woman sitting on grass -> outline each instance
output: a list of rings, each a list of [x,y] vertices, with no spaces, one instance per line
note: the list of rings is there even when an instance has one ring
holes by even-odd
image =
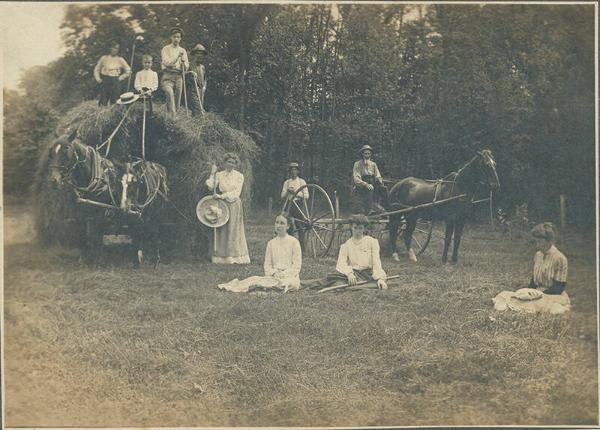
[[[568,264],[566,257],[556,248],[555,243],[557,232],[556,226],[549,222],[545,222],[536,226],[530,231],[537,251],[534,257],[532,274],[528,288],[522,288],[515,292],[509,291],[500,292],[493,300],[496,310],[504,310],[509,309],[517,311],[530,313],[541,312],[547,312],[553,314],[560,314],[570,310],[570,300],[565,291],[567,278]]]
[[[267,245],[264,264],[264,270],[265,276],[253,276],[240,281],[236,279],[225,284],[219,284],[218,287],[229,291],[240,292],[247,292],[251,289],[283,289],[284,291],[300,289],[300,281],[299,277],[302,261],[302,254],[299,240],[287,233],[290,223],[289,219],[282,214],[276,217],[275,222],[275,229],[276,237],[270,240]]]
[[[379,289],[387,289],[386,274],[382,267],[380,256],[380,249],[378,240],[365,234],[365,230],[369,223],[368,218],[362,214],[350,216],[350,223],[352,231],[352,236],[340,248],[335,273],[328,274],[326,278],[322,279],[304,282],[303,286],[307,288],[322,288],[346,284],[353,286],[360,282],[366,282],[375,281]]]
[[[535,247],[537,251],[534,257],[533,266],[533,273],[528,287],[536,289],[541,288],[544,294],[559,295],[565,290],[566,286],[568,267],[568,262],[566,257],[556,248],[555,243],[557,235],[557,230],[554,224],[549,222],[545,222],[535,226],[530,232],[535,242]]]

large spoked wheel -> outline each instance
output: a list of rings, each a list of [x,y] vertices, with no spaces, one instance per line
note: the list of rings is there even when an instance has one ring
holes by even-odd
[[[335,212],[331,200],[323,188],[315,184],[308,184],[298,189],[286,206],[288,214],[292,219],[295,225],[299,239],[304,241],[304,255],[311,256],[314,258],[325,257],[331,248],[334,238],[336,225]],[[308,198],[306,198],[306,192],[308,192]]]
[[[418,256],[424,253],[431,239],[432,234],[433,230],[433,221],[423,219],[419,218],[412,236],[411,246],[417,256]],[[404,230],[404,234],[407,232]]]

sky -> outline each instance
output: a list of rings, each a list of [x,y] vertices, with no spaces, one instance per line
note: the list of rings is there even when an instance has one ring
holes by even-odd
[[[61,33],[59,27],[63,17],[65,4],[34,2],[27,3],[9,2],[0,2],[0,47],[2,52],[0,56],[0,68],[3,86],[12,89],[16,89],[23,70],[36,65],[44,65],[60,57],[63,52]]]

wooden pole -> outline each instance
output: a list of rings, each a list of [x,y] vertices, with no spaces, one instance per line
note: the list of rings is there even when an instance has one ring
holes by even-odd
[[[335,210],[335,216],[337,219],[340,215],[340,206],[338,194],[337,195],[337,190],[334,191]]]
[[[130,91],[131,79],[131,78],[133,74],[133,66],[134,56],[136,44],[136,39],[134,39],[132,50],[131,58],[129,66],[130,66],[131,70],[130,74],[129,74],[127,86],[127,91]]]
[[[564,193],[559,194],[560,210],[560,216],[561,230],[564,230],[566,223],[566,197]]]
[[[333,286],[325,288],[322,289],[317,292],[321,293],[325,292],[344,288],[351,287],[350,284],[343,284],[341,285]],[[377,282],[374,280],[370,280],[366,281],[360,281],[355,284],[355,286],[358,286],[374,282]],[[386,278],[386,282],[388,280],[395,279],[399,278],[399,275],[394,275]]]
[[[182,69],[182,80],[183,92],[183,96],[186,114],[186,116],[189,116],[188,106],[187,99],[185,72],[185,64],[182,62],[180,62]]]
[[[142,159],[145,160],[145,142],[146,122],[146,111],[147,107],[146,102],[146,96],[143,96],[143,111],[142,142],[141,141],[142,149]]]
[[[494,221],[493,202],[493,193],[491,189],[490,191],[489,202],[490,220],[490,225],[494,226]]]

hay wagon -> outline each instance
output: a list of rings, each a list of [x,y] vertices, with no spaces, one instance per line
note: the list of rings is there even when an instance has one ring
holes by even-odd
[[[322,258],[334,255],[340,245],[352,235],[348,218],[340,218],[327,192],[319,185],[311,183],[298,189],[293,196],[289,199],[288,204],[295,204],[302,218],[293,218],[298,228],[302,228],[305,232],[305,254],[315,258]],[[420,205],[368,216],[372,223],[368,233],[382,242],[387,240],[389,219],[390,215],[406,215],[417,210],[432,208],[463,197],[465,195],[461,195]],[[433,229],[433,221],[419,218],[412,238],[413,248],[417,256],[424,253],[431,240]],[[399,230],[398,240],[402,240],[406,232],[406,222],[403,217]],[[308,199],[300,198],[307,188],[310,195]],[[298,201],[304,202],[298,205]]]

